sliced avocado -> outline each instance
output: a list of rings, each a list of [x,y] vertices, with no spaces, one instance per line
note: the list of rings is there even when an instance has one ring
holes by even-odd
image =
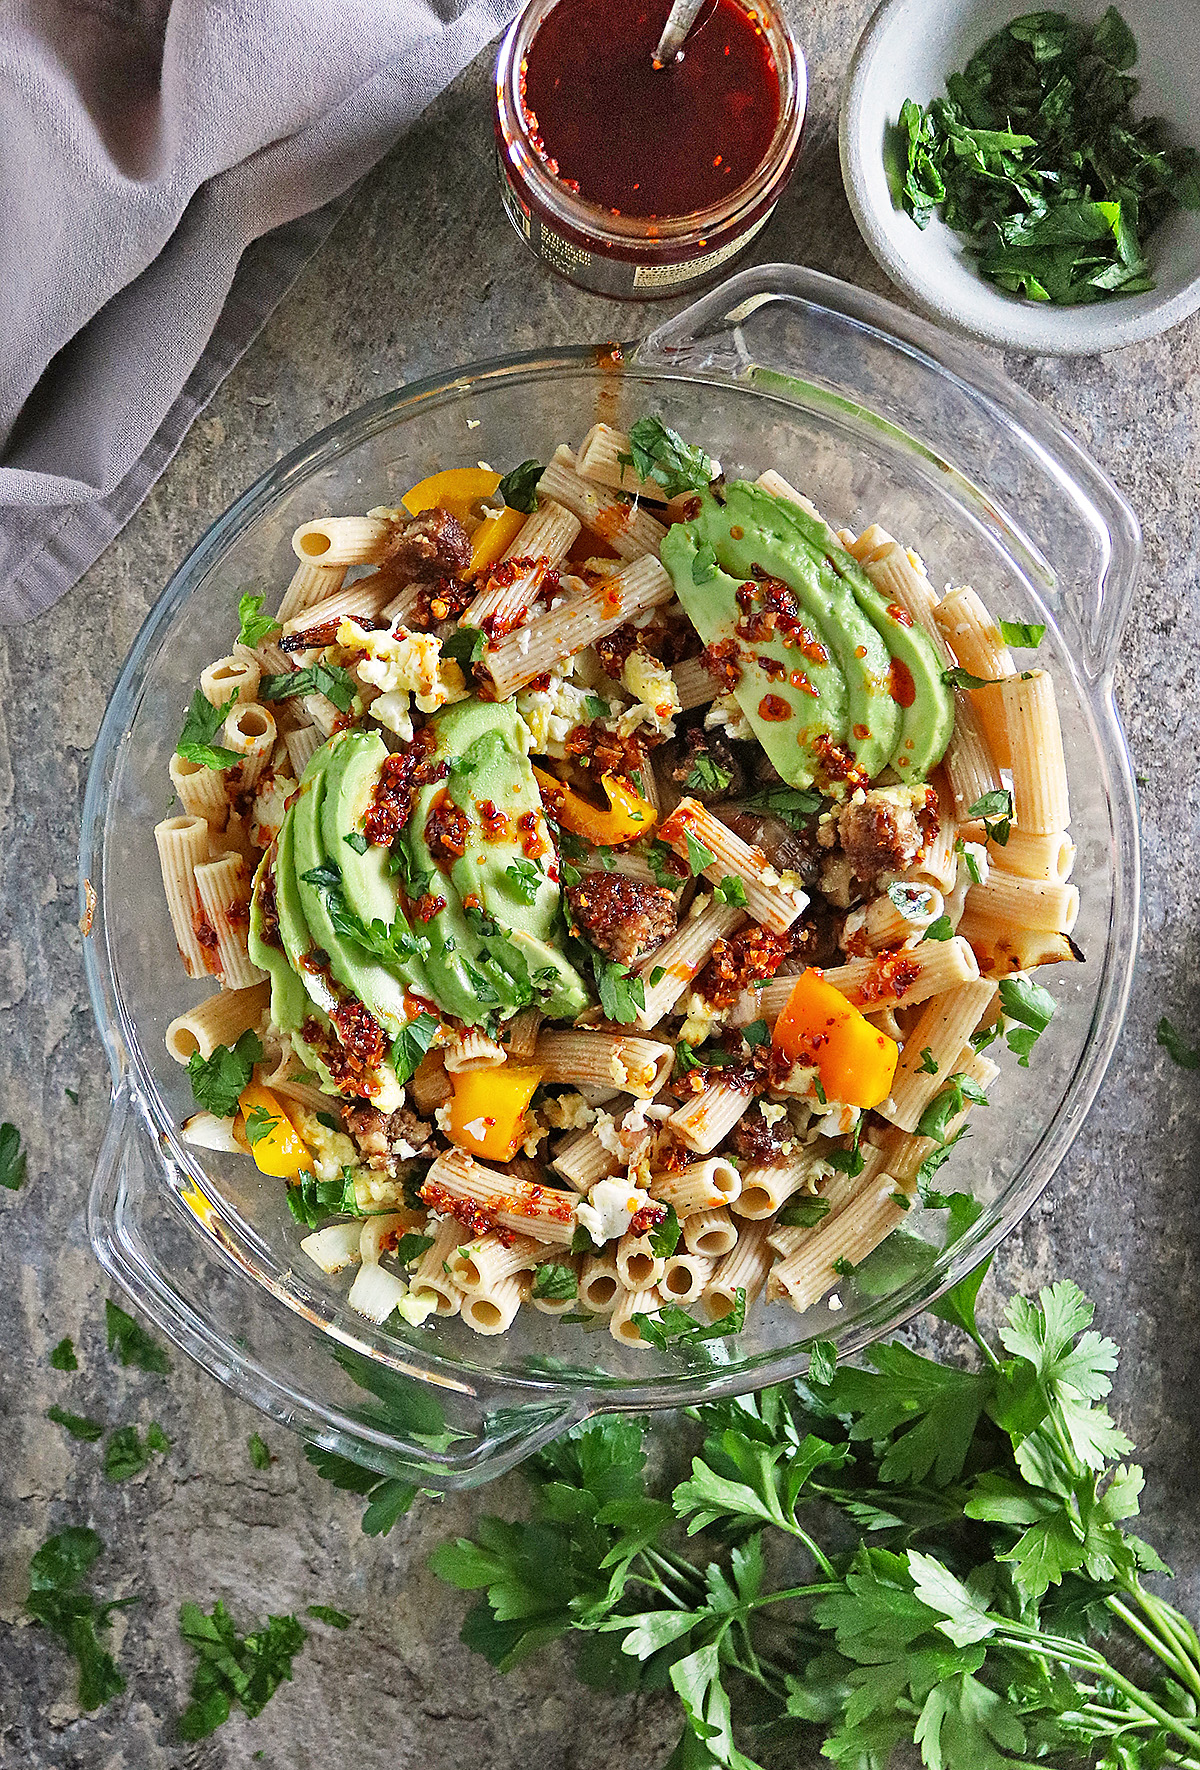
[[[789,785],[809,786],[821,770],[815,742],[824,732],[848,750],[869,777],[881,772],[894,748],[900,726],[900,711],[890,693],[888,650],[838,574],[825,567],[789,522],[792,507],[746,481],[729,485],[724,506],[705,493],[697,516],[669,530],[662,552],[682,605],[708,645],[735,635],[740,612],[732,593],[758,571],[780,579],[795,595],[799,612],[817,647],[786,647],[778,637],[738,641],[742,676],[734,693],[772,762]],[[784,668],[776,678],[753,661],[765,655]],[[780,719],[766,716],[783,701],[788,715]],[[689,554],[683,535],[690,530],[696,544]],[[721,575],[702,576],[714,560]]]
[[[293,1047],[315,1073],[325,1091],[338,1092],[332,1077],[316,1048],[303,1038],[301,1030],[308,1021],[315,1020],[324,1033],[334,1037],[328,1017],[311,1001],[300,977],[290,963],[282,944],[276,944],[265,939],[262,892],[267,876],[275,878],[275,860],[269,851],[262,858],[253,883],[248,934],[248,948],[252,961],[268,972],[271,984],[270,1017],[275,1026],[290,1035]],[[276,914],[278,919],[278,886],[276,882]]]
[[[424,927],[431,944],[425,967],[433,997],[445,1011],[474,1026],[512,1006],[481,968],[485,956],[480,938],[468,921],[451,874],[434,857],[424,836],[426,820],[437,798],[445,789],[441,782],[420,789],[403,836],[413,877],[427,880],[426,891],[443,904]]]
[[[346,838],[351,835],[362,836],[364,819],[373,802],[381,769],[388,752],[380,733],[359,728],[343,733],[332,741],[325,773],[325,788],[321,808],[321,838],[326,854],[341,868],[343,897],[351,911],[367,924],[378,919],[391,929],[401,911],[399,892],[390,868],[390,849],[369,844],[361,854]],[[433,993],[424,965],[416,954],[403,958],[398,955],[380,961],[412,992],[426,998]]]
[[[298,797],[291,811],[294,864],[301,908],[314,942],[328,954],[330,973],[343,988],[353,993],[393,1039],[411,1017],[403,984],[374,957],[335,930],[327,902],[327,887],[319,882],[320,871],[328,869],[331,858],[340,871],[340,859],[328,856],[321,838],[321,814],[326,784],[327,753],[319,750],[304,771]]]
[[[952,692],[942,678],[942,661],[927,632],[887,601],[855,558],[843,548],[826,523],[788,500],[778,500],[792,524],[814,552],[824,556],[851,590],[857,602],[909,678],[910,704],[901,708],[900,730],[888,760],[905,783],[920,783],[943,756],[954,727],[954,704]]]
[[[290,967],[316,1010],[327,1018],[337,1004],[336,996],[321,972],[307,969],[301,962],[318,944],[313,938],[303,914],[294,862],[294,804],[286,813],[277,839],[275,865],[276,909],[284,951]]]

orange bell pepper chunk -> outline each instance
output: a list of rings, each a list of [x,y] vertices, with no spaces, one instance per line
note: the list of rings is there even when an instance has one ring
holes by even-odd
[[[471,576],[496,565],[512,545],[527,519],[525,513],[507,506],[497,514],[484,518],[472,537],[472,553],[469,571]]]
[[[477,506],[486,500],[492,500],[500,484],[500,474],[478,468],[459,468],[439,472],[419,482],[401,500],[404,508],[413,516],[436,507],[445,508],[469,529],[478,525],[481,516]]]
[[[889,1096],[899,1054],[898,1043],[877,1030],[817,969],[809,968],[798,978],[772,1034],[774,1049],[791,1062],[816,1067],[826,1097],[865,1109],[877,1106]]]
[[[560,825],[598,846],[612,846],[649,834],[657,818],[655,808],[640,797],[617,776],[607,773],[602,776],[602,785],[609,802],[608,810],[604,810],[587,800],[553,776],[535,766],[533,771],[551,814]]]
[[[239,1106],[243,1119],[244,1133],[252,1157],[260,1171],[275,1178],[295,1179],[301,1172],[312,1167],[312,1156],[287,1115],[278,1097],[263,1085],[251,1081],[239,1095]]]
[[[449,1134],[452,1141],[472,1155],[488,1160],[507,1162],[517,1153],[525,1139],[524,1115],[544,1072],[540,1066],[520,1066],[509,1062],[497,1067],[452,1073],[454,1093],[450,1106]]]

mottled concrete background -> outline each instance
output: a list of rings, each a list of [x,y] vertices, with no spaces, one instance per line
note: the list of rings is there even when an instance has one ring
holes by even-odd
[[[359,1533],[360,1503],[318,1482],[289,1434],[265,1428],[276,1459],[265,1474],[251,1469],[245,1442],[260,1420],[181,1356],[170,1380],[115,1369],[102,1348],[104,1286],[85,1239],[82,1202],[107,1111],[108,1077],[84,993],[75,916],[77,826],[90,748],[126,650],[167,576],[219,511],[283,453],[336,416],[398,383],[459,361],[547,344],[630,336],[651,316],[576,292],[539,271],[503,219],[493,184],[485,56],[373,175],[325,247],[216,398],[139,515],[54,615],[6,637],[0,672],[0,1027],[0,1115],[18,1122],[30,1157],[27,1189],[0,1198],[0,1763],[112,1770],[244,1766],[261,1747],[264,1763],[299,1770],[474,1764],[492,1770],[660,1764],[675,1730],[668,1703],[600,1699],[576,1686],[559,1651],[503,1680],[457,1642],[461,1603],[425,1571],[427,1552],[490,1502],[509,1509],[521,1496],[519,1475],[486,1494],[422,1507],[381,1543]],[[1163,1011],[1200,1038],[1197,885],[1200,869],[1195,615],[1200,578],[1200,323],[1195,319],[1161,339],[1105,358],[1062,362],[1009,356],[1003,367],[1065,420],[1133,502],[1145,527],[1145,574],[1119,667],[1118,693],[1143,789],[1145,904],[1141,959],[1130,1017],[1104,1090],[1048,1197],[1004,1247],[997,1266],[1004,1285],[1034,1285],[1067,1271],[1100,1300],[1100,1325],[1125,1345],[1115,1408],[1147,1464],[1150,1535],[1181,1573],[1175,1596],[1200,1600],[1200,1528],[1195,1501],[1200,1422],[1193,1354],[1199,1326],[1195,1145],[1200,1076],[1175,1069],[1153,1040]],[[238,1717],[198,1748],[169,1743],[191,1665],[175,1630],[179,1600],[222,1596],[242,1620],[326,1601],[361,1618],[344,1636],[316,1626],[295,1678],[253,1725]],[[791,7],[813,74],[812,109],[801,170],[757,248],[760,259],[793,259],[888,293],[858,237],[842,193],[835,146],[838,88],[866,0]],[[94,1719],[77,1715],[72,1666],[44,1632],[17,1623],[31,1552],[52,1529],[90,1520],[109,1544],[97,1571],[100,1589],[144,1596],[114,1630],[130,1689]],[[174,1445],[146,1476],[117,1487],[103,1482],[94,1446],[76,1445],[42,1416],[51,1402],[113,1418],[162,1421]],[[81,1371],[67,1377],[47,1368],[48,1349],[68,1332],[80,1347]]]

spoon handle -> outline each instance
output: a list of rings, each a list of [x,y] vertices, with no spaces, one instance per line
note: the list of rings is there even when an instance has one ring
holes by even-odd
[[[652,59],[657,67],[673,61],[706,0],[674,0],[668,17]]]

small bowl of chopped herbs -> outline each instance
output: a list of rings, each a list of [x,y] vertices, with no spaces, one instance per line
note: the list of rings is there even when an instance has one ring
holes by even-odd
[[[1200,308],[1200,5],[1197,0],[1122,0],[1121,10],[1082,0],[1068,12],[1018,13],[1011,0],[885,0],[865,29],[851,63],[840,119],[841,161],[847,192],[860,232],[893,282],[941,321],[988,343],[1045,354],[1097,353],[1151,337]]]

